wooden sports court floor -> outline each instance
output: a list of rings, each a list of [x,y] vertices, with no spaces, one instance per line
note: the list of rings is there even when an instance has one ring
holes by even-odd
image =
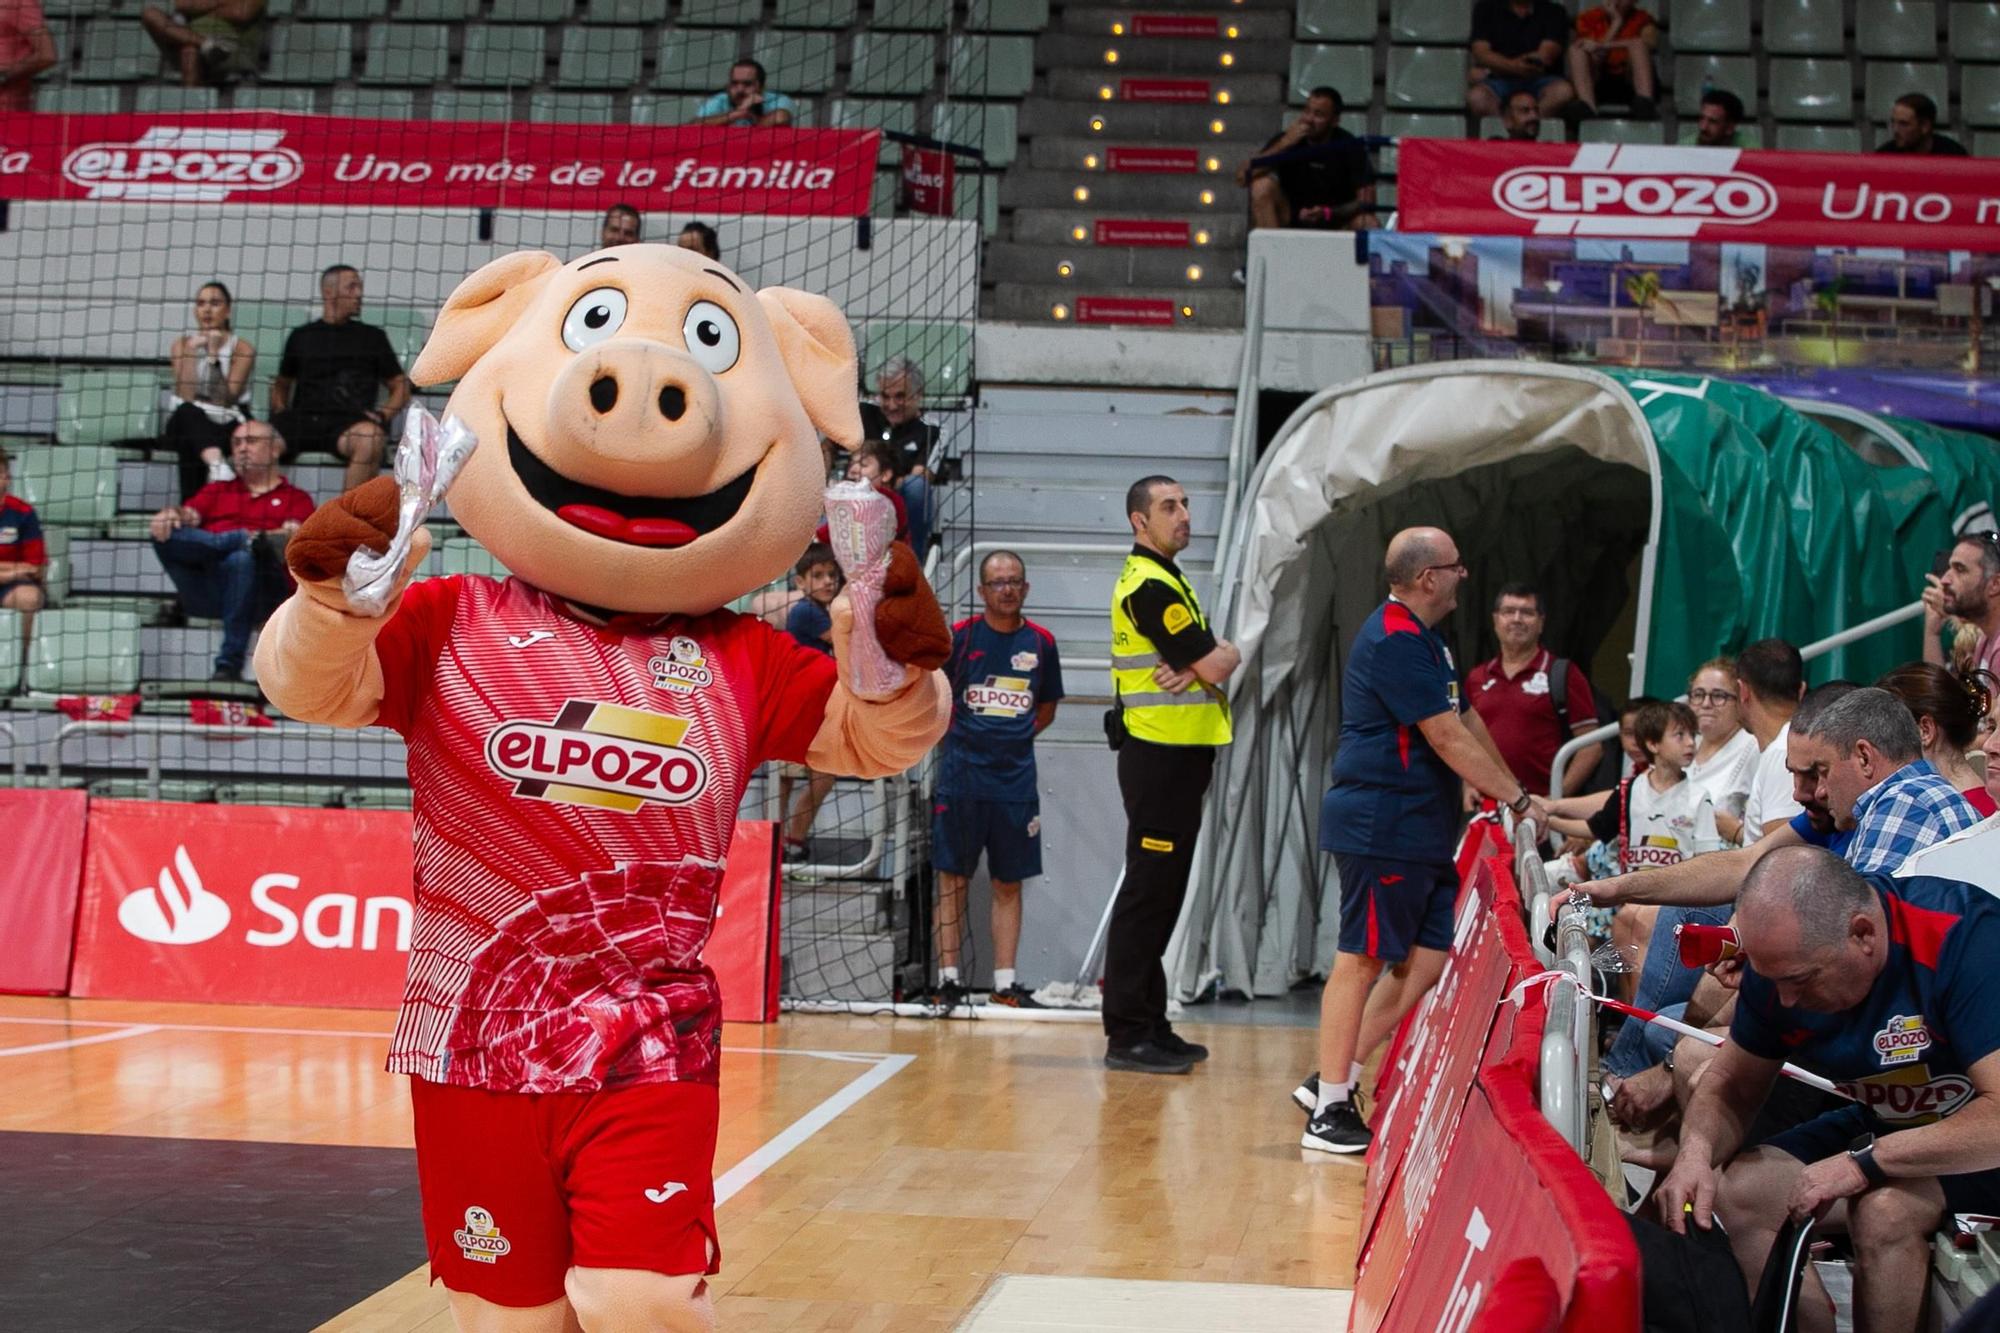
[[[1215,1054],[1183,1079],[1107,1073],[1095,1024],[788,1015],[777,1025],[727,1027],[717,1168],[724,1266],[714,1285],[724,1330],[941,1330],[957,1328],[982,1300],[1027,1312],[1027,1322],[975,1316],[971,1328],[1130,1327],[1077,1314],[1098,1285],[1049,1279],[1144,1279],[1255,1287],[1204,1286],[1171,1327],[1263,1329],[1302,1325],[1257,1313],[1260,1301],[1351,1287],[1361,1196],[1360,1164],[1300,1152],[1301,1117],[1287,1093],[1314,1058],[1311,1027],[1201,1024],[1199,1010],[1179,1026]],[[442,1289],[429,1286],[416,1212],[406,1079],[382,1072],[388,1013],[0,997],[0,1328],[36,1333],[227,1329],[450,1333]],[[1035,1316],[1036,1303],[1072,1302],[1070,1321]]]

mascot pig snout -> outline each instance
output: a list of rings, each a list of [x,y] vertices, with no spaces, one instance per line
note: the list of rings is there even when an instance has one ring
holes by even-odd
[[[566,453],[574,451],[622,464],[672,463],[713,447],[723,427],[721,403],[713,377],[687,354],[657,342],[621,338],[589,349],[558,371],[549,388],[545,421],[551,444]]]

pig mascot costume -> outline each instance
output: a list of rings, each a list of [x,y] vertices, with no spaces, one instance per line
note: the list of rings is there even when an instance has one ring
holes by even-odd
[[[397,485],[381,477],[319,508],[286,552],[299,591],[270,619],[255,656],[260,683],[289,716],[343,727],[388,726],[406,737],[414,798],[415,938],[387,1068],[410,1075],[427,1247],[461,1330],[693,1330],[714,1326],[705,1276],[718,1270],[712,1179],[721,1027],[718,983],[700,958],[716,912],[722,863],[748,776],[766,759],[867,778],[905,770],[939,738],[949,722],[948,629],[907,547],[897,543],[872,624],[857,628],[845,595],[833,604],[833,660],[725,606],[790,571],[823,509],[819,436],[858,441],[855,346],[843,315],[826,299],[783,288],[755,291],[718,264],[680,247],[630,244],[564,264],[540,251],[504,256],[467,278],[448,299],[411,376],[419,385],[458,381],[449,408],[480,440],[449,494],[453,515],[514,577],[408,579],[431,545],[420,531],[396,593],[381,616],[355,614],[340,581],[356,548],[385,552],[397,527]],[[863,697],[850,686],[850,652],[872,634],[890,660],[913,667],[893,692]]]

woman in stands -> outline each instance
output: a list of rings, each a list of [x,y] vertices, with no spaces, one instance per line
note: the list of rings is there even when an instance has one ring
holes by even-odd
[[[1699,666],[1689,681],[1687,698],[1698,722],[1698,744],[1695,759],[1686,772],[1690,780],[1711,797],[1718,828],[1729,845],[1740,842],[1743,815],[1760,752],[1755,736],[1742,726],[1739,713],[1737,677],[1732,659],[1718,658]]]
[[[195,330],[176,338],[170,349],[173,378],[172,406],[163,435],[164,442],[176,449],[179,460],[180,499],[184,502],[210,481],[228,481],[235,475],[227,461],[233,429],[250,416],[249,386],[256,350],[231,331],[232,297],[223,283],[213,281],[200,287],[194,302]]]
[[[1917,719],[1923,757],[1985,817],[2000,810],[1978,770],[1968,761],[1968,754],[1978,742],[1982,722],[1990,711],[1994,678],[1983,670],[1963,676],[1931,662],[1910,662],[1889,672],[1875,684],[1897,696]]]

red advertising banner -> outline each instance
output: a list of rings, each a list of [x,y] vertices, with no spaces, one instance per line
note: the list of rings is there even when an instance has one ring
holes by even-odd
[[[1133,36],[1213,38],[1220,35],[1219,19],[1212,15],[1176,14],[1139,14],[1131,19],[1130,30]]]
[[[87,797],[81,790],[0,789],[0,822],[11,834],[0,841],[0,942],[0,992],[58,994],[67,989],[84,843]]]
[[[81,997],[391,1009],[401,998],[411,934],[411,818],[400,812],[101,801],[91,802],[71,993]],[[715,938],[705,956],[722,982],[726,1020],[761,1021],[775,1013],[776,859],[770,825],[745,825],[732,844]]]
[[[1131,219],[1099,219],[1094,226],[1094,243],[1101,246],[1118,246],[1184,248],[1190,245],[1190,227],[1186,221]]]
[[[1212,84],[1206,79],[1140,78],[1126,78],[1119,82],[1119,95],[1122,100],[1139,102],[1204,103],[1210,101]]]
[[[1076,320],[1083,324],[1115,324],[1161,326],[1172,326],[1175,318],[1175,308],[1172,300],[1151,298],[1083,297],[1076,302]]]
[[[1930,250],[2000,251],[2000,165],[1987,159],[1883,154],[1794,153],[1688,147],[1493,143],[1411,138],[1400,145],[1398,163],[1399,230],[1445,234],[1586,237],[1814,246],[1882,246]]]
[[[1199,155],[1194,148],[1150,147],[1113,147],[1108,150],[1108,169],[1113,172],[1179,174],[1195,173],[1199,168]]]
[[[902,148],[901,169],[901,203],[909,211],[936,216],[952,217],[955,183],[954,156],[947,150],[921,148],[906,143]]]
[[[15,199],[401,207],[506,208],[596,211],[623,200],[646,210],[809,216],[860,216],[868,211],[880,131],[626,126],[502,122],[414,123],[247,111],[197,114],[117,115],[0,114],[0,197]]]

